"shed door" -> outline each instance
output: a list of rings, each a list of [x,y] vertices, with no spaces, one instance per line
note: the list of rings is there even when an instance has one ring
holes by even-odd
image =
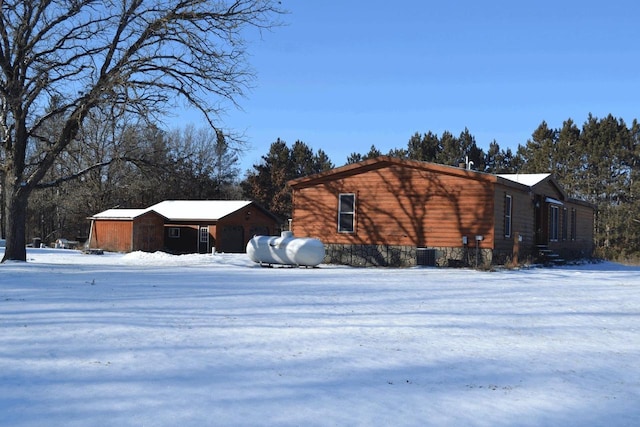
[[[134,249],[148,252],[152,252],[158,250],[159,248],[157,236],[158,236],[157,229],[154,225],[144,224],[139,227],[139,247]]]
[[[199,239],[198,248],[198,252],[201,253],[208,253],[209,251],[209,227],[207,226],[200,226],[198,235],[199,233],[198,241]]]

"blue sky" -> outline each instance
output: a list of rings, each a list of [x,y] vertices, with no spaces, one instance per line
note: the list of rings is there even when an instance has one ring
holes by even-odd
[[[457,135],[467,127],[483,150],[495,139],[504,149],[524,144],[542,120],[557,128],[569,117],[581,126],[590,113],[600,118],[610,113],[629,123],[639,117],[640,73],[640,2],[634,0],[584,1],[394,1],[282,0],[282,6],[291,12],[283,18],[287,25],[264,34],[261,40],[252,40],[249,47],[251,65],[258,76],[253,90],[240,102],[242,110],[230,110],[224,118],[226,126],[245,133],[249,148],[242,160],[242,171],[256,164],[278,137],[290,144],[300,139],[316,151],[323,148],[336,166],[341,166],[351,152],[366,153],[373,144],[384,153],[393,148],[404,148],[412,134],[432,131],[440,135],[447,130]]]

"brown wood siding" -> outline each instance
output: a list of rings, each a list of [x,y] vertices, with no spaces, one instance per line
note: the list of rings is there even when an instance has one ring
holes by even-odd
[[[208,225],[209,231],[209,252],[214,248],[219,252],[244,252],[248,241],[256,234],[276,235],[280,233],[280,223],[258,206],[251,204],[239,210],[216,221],[208,220],[201,220],[193,222],[179,221],[167,222],[165,236],[167,248],[170,252],[181,253],[191,253],[198,252],[199,238],[199,227]],[[180,228],[180,238],[170,238],[168,232],[171,227]],[[230,242],[230,238],[235,239]]]
[[[550,197],[555,199],[562,200],[564,197],[555,185],[549,180],[545,180],[533,187],[533,191],[537,194],[542,195],[546,197]]]
[[[155,252],[163,249],[164,245],[164,219],[158,215],[152,214],[147,214],[133,220],[133,239],[131,251],[140,251]]]
[[[248,241],[255,235],[276,235],[280,233],[280,224],[271,216],[266,213],[260,208],[252,204],[245,207],[221,219],[218,223],[216,234],[217,246],[221,251],[230,252],[244,252]],[[239,236],[239,228],[242,228],[242,238],[241,242],[224,242],[225,233],[227,235]],[[237,229],[237,232],[230,233],[230,229]]]
[[[533,205],[533,200],[529,192],[506,186],[498,185],[495,192],[495,242],[494,249],[507,253],[512,252],[514,243],[518,235],[522,236],[522,241],[518,243],[521,248],[534,246],[535,236],[535,229]],[[506,195],[510,195],[512,198],[511,236],[505,236],[505,201]]]
[[[593,240],[594,232],[593,228],[594,218],[594,210],[591,206],[587,206],[583,203],[577,202],[567,201],[560,208],[559,241],[549,241],[549,247],[553,250],[563,254],[563,256],[580,256],[587,257],[591,256],[594,247]],[[567,227],[566,239],[563,239],[562,232],[563,227]],[[564,222],[563,209],[567,209],[566,224]],[[575,227],[572,223],[574,217],[576,222]],[[571,234],[573,228],[575,231],[575,236]],[[575,217],[572,214],[572,210],[575,210]]]
[[[163,228],[164,218],[153,212],[150,212],[133,219],[97,219],[93,220],[90,247],[115,252],[127,252],[139,250],[146,251],[154,251],[161,250],[164,244],[163,233]]]
[[[575,240],[571,243],[579,248],[583,248],[587,251],[589,256],[591,256],[594,248],[594,208],[578,205],[573,206],[569,204],[570,207],[575,207],[577,213],[576,232]]]
[[[494,243],[494,184],[488,180],[479,180],[457,175],[451,175],[398,165],[389,166],[363,172],[358,174],[321,182],[311,186],[295,189],[294,195],[293,231],[295,235],[317,237],[325,243],[342,244],[370,244],[411,245],[421,247],[462,247],[462,236],[468,236],[470,244],[475,245],[474,237],[481,234],[484,238],[480,246],[484,248],[492,248]],[[356,197],[355,233],[337,233],[338,213],[338,198],[340,193],[354,193]]]
[[[91,246],[108,251],[115,252],[129,252],[132,248],[132,240],[133,220],[95,220],[94,235],[92,240],[96,243]]]
[[[165,223],[164,228],[164,238],[165,248],[168,252],[177,254],[188,253],[198,253],[199,233],[199,225],[174,221]],[[170,237],[170,228],[179,228],[179,237]]]

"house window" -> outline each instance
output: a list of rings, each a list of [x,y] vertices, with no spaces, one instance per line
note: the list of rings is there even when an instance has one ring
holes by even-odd
[[[512,221],[512,195],[505,195],[504,229],[504,236],[508,238],[511,237]]]
[[[339,194],[338,219],[338,232],[353,233],[355,229],[355,194]]]
[[[562,241],[567,240],[568,232],[568,212],[567,208],[563,208],[562,217],[562,225],[561,223],[562,229],[562,233],[561,231],[562,237]]]
[[[208,243],[209,239],[209,232],[208,227],[200,227],[200,242],[203,243]]]
[[[576,240],[577,226],[577,214],[576,209],[572,208],[571,211],[571,240]]]
[[[558,241],[559,225],[559,206],[550,206],[549,236],[550,241]]]
[[[168,237],[171,238],[180,238],[180,228],[174,227],[172,227],[168,229]]]

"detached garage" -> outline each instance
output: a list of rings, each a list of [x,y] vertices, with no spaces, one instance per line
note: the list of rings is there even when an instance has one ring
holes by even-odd
[[[277,217],[251,201],[232,201],[170,200],[161,202],[146,209],[111,209],[91,217],[92,224],[91,228],[90,247],[113,251],[127,252],[136,250],[151,251],[163,250],[172,253],[209,253],[213,251],[235,253],[244,252],[247,242],[255,235],[275,235],[280,233],[280,222]],[[153,243],[142,247],[140,239],[151,239],[153,233]],[[149,225],[147,229],[138,223]],[[126,244],[135,240],[137,244]],[[150,226],[149,222],[153,222],[153,230]]]

